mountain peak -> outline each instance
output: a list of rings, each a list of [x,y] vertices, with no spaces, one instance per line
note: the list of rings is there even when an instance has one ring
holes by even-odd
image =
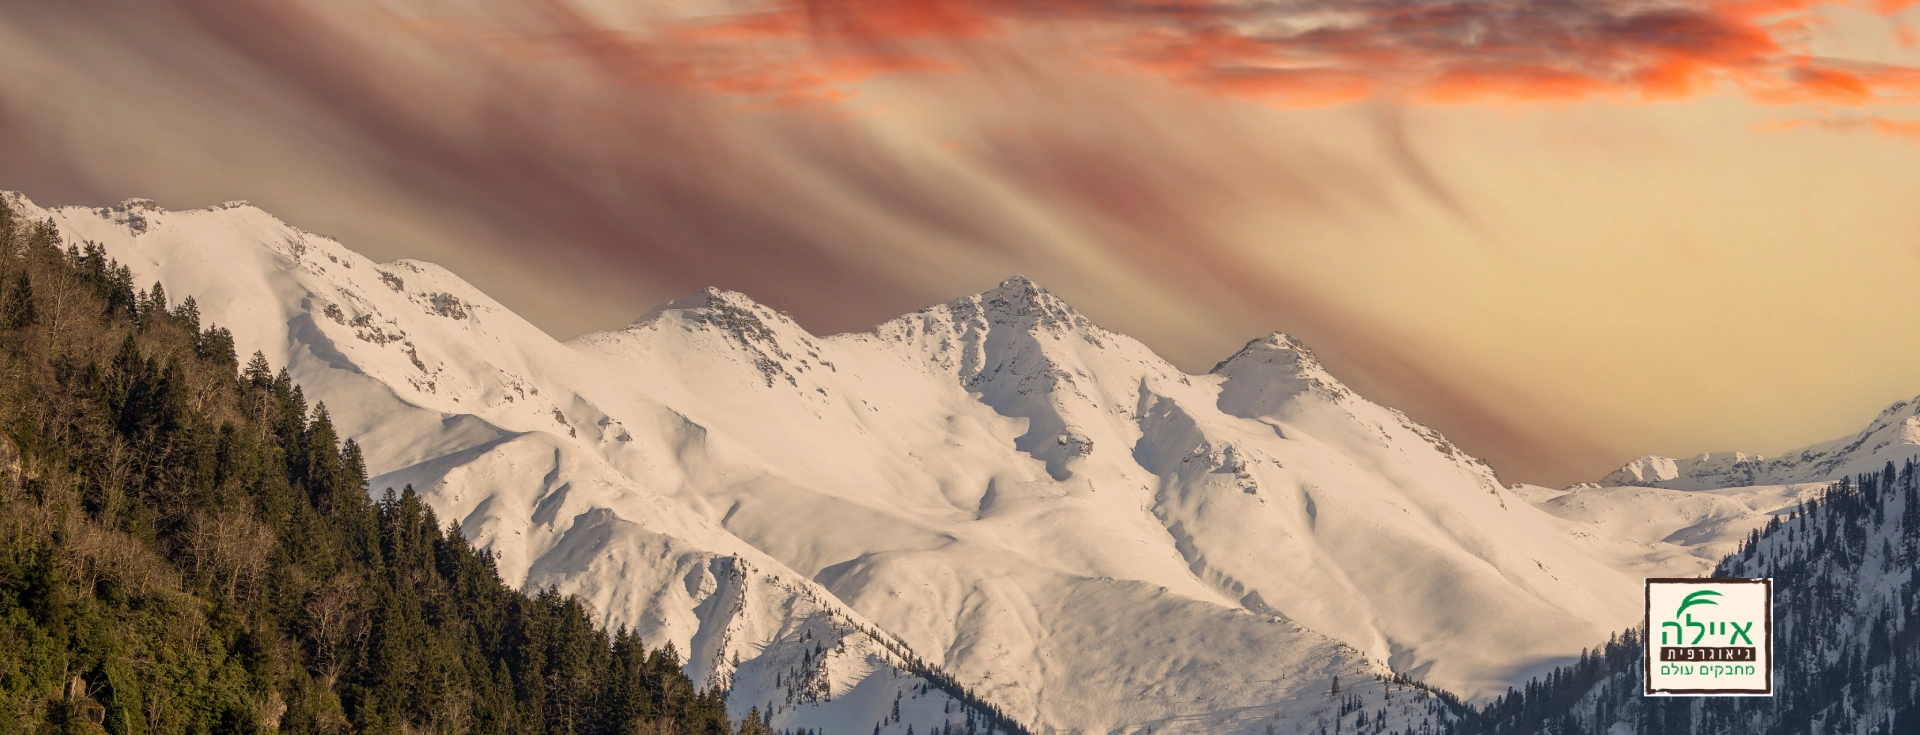
[[[709,286],[691,295],[671,300],[650,310],[634,322],[632,326],[643,326],[668,313],[678,313],[694,317],[702,321],[712,321],[712,317],[724,314],[760,317],[780,321],[790,321],[785,315],[776,312],[742,293]]]
[[[1013,289],[1018,288],[1039,290],[1043,292],[1046,290],[1036,282],[1024,275],[1020,274],[1014,274],[1001,282],[995,289]]]
[[[771,388],[777,376],[797,387],[798,381],[789,368],[790,364],[806,365],[805,355],[818,359],[813,338],[786,313],[772,309],[741,293],[708,286],[694,295],[674,300],[653,309],[629,326],[628,331],[676,325],[690,330],[714,333],[743,352],[758,368]]]
[[[1353,393],[1325,370],[1312,351],[1291,335],[1276,331],[1266,336],[1249,341],[1241,350],[1216,365],[1208,374],[1222,377],[1220,406],[1230,414],[1246,416],[1265,415],[1275,411],[1298,395],[1312,392],[1335,401],[1350,399]]]
[[[1070,312],[1072,308],[1046,288],[1024,275],[1015,275],[1004,280],[993,288],[980,294],[981,300],[986,303],[1003,302],[1012,305],[1054,307]]]
[[[1678,489],[1705,489],[1726,476],[1737,475],[1746,480],[1752,480],[1756,469],[1766,458],[1762,456],[1738,452],[1707,452],[1691,457],[1679,458],[1656,455],[1645,455],[1630,461],[1601,480],[1601,485],[1670,487]]]
[[[743,293],[709,286],[691,296],[669,302],[673,304],[686,304],[678,308],[741,308],[745,309],[764,308],[760,303]]]
[[[976,310],[994,324],[1021,325],[1051,330],[1058,329],[1086,329],[1095,327],[1092,322],[1052,292],[1025,276],[1015,275],[1003,281],[993,288],[974,296],[959,299],[948,306],[958,315]]]
[[[1257,361],[1261,363],[1282,363],[1291,365],[1295,374],[1304,376],[1311,372],[1323,373],[1324,369],[1311,349],[1296,338],[1282,331],[1275,331],[1265,336],[1251,340],[1232,356],[1218,363],[1210,370],[1210,374],[1221,374],[1232,366],[1250,361]],[[1330,376],[1317,376],[1327,380],[1331,380]]]

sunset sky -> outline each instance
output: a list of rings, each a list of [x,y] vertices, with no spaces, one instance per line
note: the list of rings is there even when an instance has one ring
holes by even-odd
[[[1558,485],[1595,478],[1640,453],[1773,452],[1855,431],[1887,404],[1920,393],[1920,2],[1458,0],[756,0],[70,0],[0,3],[0,187],[47,204],[106,204],[138,195],[181,209],[241,198],[379,259],[410,257],[443,263],[559,337],[623,325],[656,304],[711,284],[745,292],[822,333],[853,330],[1023,274],[1196,373],[1276,328],[1298,335],[1359,392],[1438,428],[1513,480]]]

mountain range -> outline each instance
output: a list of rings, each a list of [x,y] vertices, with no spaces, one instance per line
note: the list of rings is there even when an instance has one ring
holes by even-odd
[[[652,646],[673,642],[694,682],[727,689],[735,717],[758,705],[778,728],[890,733],[960,726],[970,702],[985,702],[1041,732],[1314,732],[1365,716],[1367,728],[1408,730],[1450,715],[1414,681],[1479,700],[1575,659],[1639,620],[1642,577],[1702,575],[1776,514],[1785,513],[1836,477],[1920,455],[1915,402],[1894,404],[1861,434],[1770,459],[1738,454],[1639,458],[1599,482],[1558,489],[1509,484],[1436,432],[1341,385],[1299,341],[1279,332],[1253,340],[1205,374],[1185,374],[1134,339],[1102,328],[1041,286],[1021,277],[854,333],[820,336],[743,294],[712,289],[659,306],[624,328],[558,341],[444,268],[420,261],[377,262],[244,203],[172,212],[140,199],[109,207],[42,207],[9,192],[14,208],[55,223],[69,242],[96,242],[144,283],[194,298],[204,320],[230,329],[242,355],[258,351],[327,407],[341,435],[364,446],[374,492],[410,485],[475,544],[492,552],[509,584],[578,595],[605,625],[631,627]]]

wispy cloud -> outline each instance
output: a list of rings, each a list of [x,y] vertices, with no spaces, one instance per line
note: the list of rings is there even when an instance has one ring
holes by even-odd
[[[596,58],[615,50],[627,62],[670,55],[676,63],[652,69],[709,89],[795,98],[892,69],[916,71],[966,64],[984,47],[1042,40],[1059,50],[1053,61],[1150,74],[1218,93],[1262,98],[1289,105],[1340,104],[1374,96],[1417,102],[1557,101],[1591,99],[1662,101],[1722,90],[1770,103],[1816,102],[1852,105],[1913,102],[1920,91],[1914,68],[1814,57],[1804,43],[1822,8],[1853,7],[1891,16],[1913,4],[1907,0],[1877,0],[1855,4],[1814,0],[1655,2],[1551,0],[1384,0],[1281,2],[1265,0],[780,0],[731,12],[656,20],[645,32],[593,37],[577,49]],[[560,17],[583,17],[556,0],[541,3]]]

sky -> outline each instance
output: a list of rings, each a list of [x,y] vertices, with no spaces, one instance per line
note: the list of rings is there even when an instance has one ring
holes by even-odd
[[[854,330],[1024,274],[1190,371],[1203,372],[1248,340],[1278,329],[1298,336],[1358,392],[1437,428],[1511,480],[1558,486],[1599,477],[1633,456],[1729,450],[1772,453],[1856,431],[1884,406],[1920,391],[1920,136],[1920,2],[1775,0],[1028,0],[74,0],[0,6],[0,186],[47,204],[101,205],[139,196],[179,209],[243,199],[381,260],[408,256],[446,265],[559,338],[623,325],[657,304],[710,285],[746,292],[821,334]]]

